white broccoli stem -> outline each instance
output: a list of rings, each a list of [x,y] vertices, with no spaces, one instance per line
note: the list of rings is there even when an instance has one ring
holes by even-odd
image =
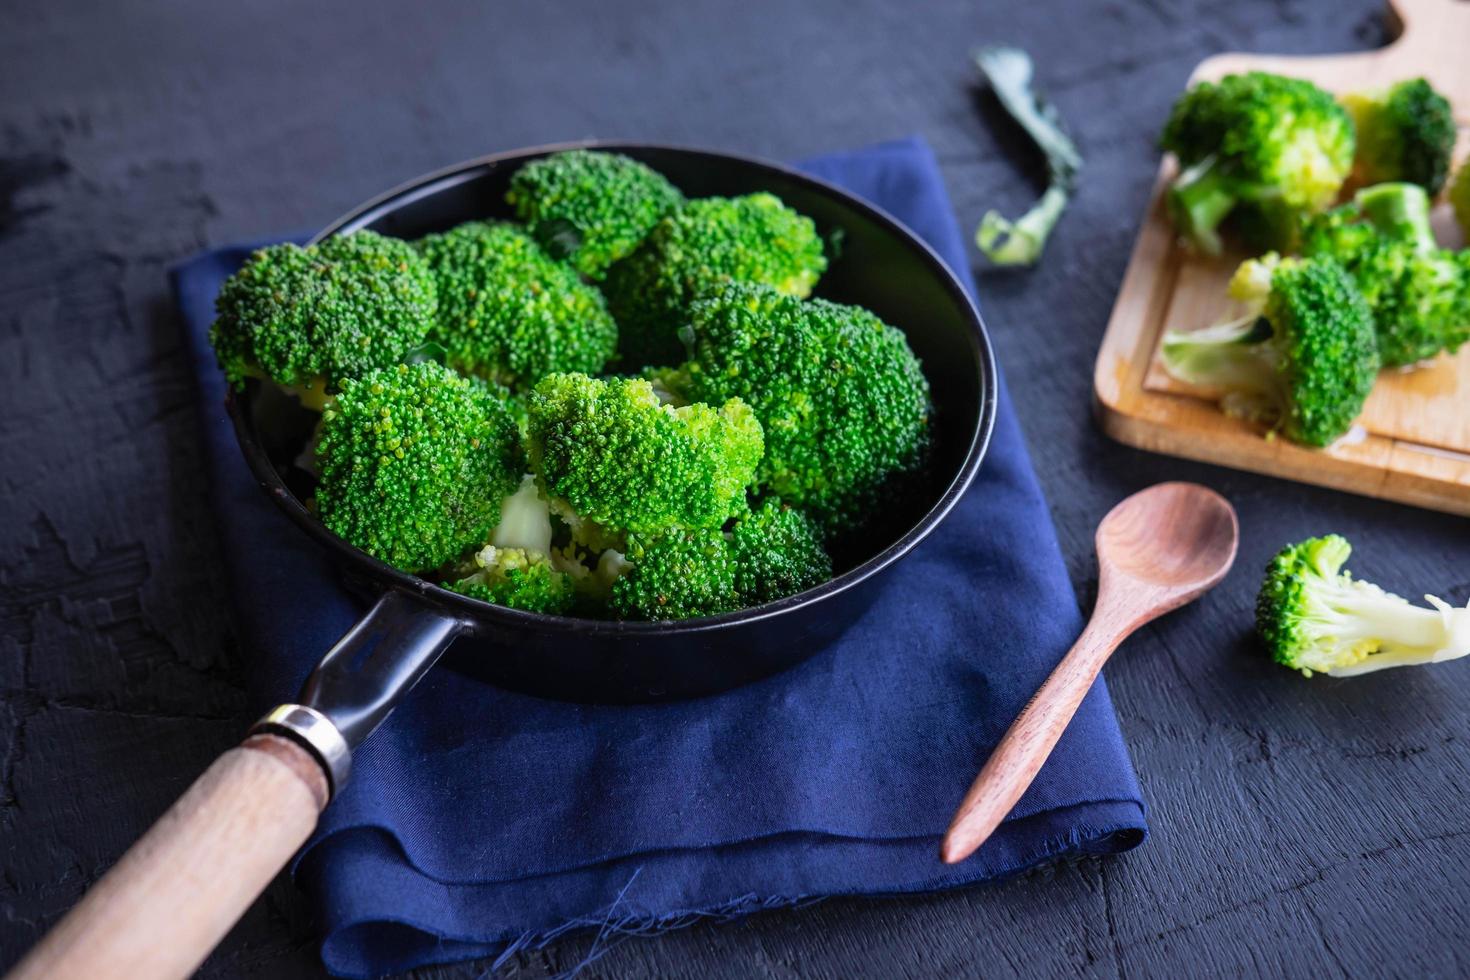
[[[1334,676],[1353,676],[1392,667],[1442,662],[1470,654],[1470,609],[1452,607],[1434,596],[1425,596],[1434,608],[1417,606],[1370,583],[1349,580],[1335,587],[1329,600],[1332,612],[1337,615],[1336,632],[1344,646],[1370,645],[1375,648],[1359,662],[1329,667],[1325,672]]]
[[[534,478],[527,474],[515,492],[504,499],[501,520],[491,535],[490,544],[498,548],[517,548],[548,555],[551,551],[552,531],[549,506],[539,492]]]

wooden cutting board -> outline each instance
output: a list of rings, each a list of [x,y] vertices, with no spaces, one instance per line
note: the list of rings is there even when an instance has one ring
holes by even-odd
[[[1207,393],[1190,389],[1167,376],[1158,363],[1158,342],[1167,329],[1196,329],[1229,317],[1234,306],[1225,294],[1226,282],[1245,254],[1202,257],[1180,246],[1166,210],[1163,193],[1177,171],[1170,158],[1160,168],[1138,238],[1104,336],[1095,369],[1095,407],[1101,427],[1116,440],[1151,450],[1470,516],[1470,345],[1411,371],[1387,371],[1381,377],[1352,433],[1327,449],[1312,450],[1279,438],[1265,438],[1260,426],[1224,415]],[[1470,3],[1465,0],[1392,0],[1389,13],[1403,28],[1395,42],[1378,51],[1328,56],[1288,57],[1230,53],[1207,58],[1194,72],[1191,82],[1254,69],[1306,78],[1335,93],[1379,87],[1421,75],[1451,100],[1460,130],[1457,160],[1470,149]],[[1446,203],[1436,205],[1434,220],[1442,244],[1461,248],[1464,244]]]

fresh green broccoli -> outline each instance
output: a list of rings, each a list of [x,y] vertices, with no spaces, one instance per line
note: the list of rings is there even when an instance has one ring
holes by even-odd
[[[239,385],[249,376],[267,378],[295,391],[306,405],[320,410],[328,394],[346,379],[395,364],[425,340],[436,311],[435,283],[424,261],[408,243],[364,230],[303,248],[289,242],[260,249],[224,283],[216,301],[217,318],[209,335],[221,367],[232,384]]]
[[[683,195],[664,177],[645,165],[623,155],[589,150],[571,150],[535,160],[521,167],[512,178],[507,200],[546,250],[593,280],[602,280],[609,265],[632,252],[657,222],[683,204]]]
[[[473,556],[476,571],[446,586],[454,591],[485,602],[544,614],[561,615],[571,610],[577,597],[572,576],[558,568],[549,554],[518,548],[499,548],[488,544]]]
[[[576,580],[587,571],[565,560],[553,549],[553,527],[548,503],[540,493],[533,476],[527,474],[515,492],[503,501],[500,520],[485,547],[476,552],[469,564],[461,569],[459,580],[445,583],[446,587],[486,602],[547,614],[564,614],[572,609],[577,599]]]
[[[1369,184],[1392,181],[1406,181],[1423,187],[1432,198],[1445,184],[1456,136],[1456,127],[1449,101],[1422,78],[1401,81],[1381,90],[1347,95],[1341,100],[1355,121],[1357,140],[1357,171],[1362,183]]]
[[[482,381],[467,379],[434,362],[381,368],[342,383],[341,391],[323,414],[317,455],[320,477],[315,499],[325,527],[367,553],[408,572],[436,568],[483,544],[501,519],[502,500],[517,488],[526,467],[516,428],[502,395]]]
[[[743,604],[736,588],[736,561],[729,542],[717,528],[690,528],[674,527],[652,534],[630,534],[624,556],[627,566],[611,585],[607,608],[616,618],[655,621],[693,618],[737,610]]]
[[[701,404],[677,408],[664,404],[648,381],[636,379],[597,380],[581,374],[555,374],[543,379],[529,395],[526,445],[534,473],[554,512],[573,527],[579,543],[596,548],[614,546],[621,532],[657,533],[671,527],[717,528],[747,508],[744,489],[751,482],[763,449],[762,427],[748,406],[736,398],[722,399],[720,409]]]
[[[1268,565],[1256,606],[1256,630],[1275,661],[1309,676],[1315,673],[1350,676],[1398,666],[1441,662],[1470,654],[1470,610],[1452,607],[1434,596],[1425,596],[1433,608],[1419,607],[1368,582],[1354,580],[1349,572],[1340,571],[1351,553],[1351,544],[1336,534],[1304,541],[1283,549]]]
[[[715,403],[735,397],[750,405],[764,427],[766,448],[757,476],[760,484],[785,501],[803,507],[829,534],[867,524],[900,473],[913,470],[922,463],[929,439],[929,385],[903,334],[865,309],[818,300],[802,301],[764,285],[734,283],[693,305],[689,330],[692,358],[680,369],[660,373],[659,382],[684,401]]]
[[[1261,72],[1250,72],[1196,85],[1177,100],[1161,137],[1162,148],[1177,155],[1181,171],[1167,194],[1169,206],[1181,236],[1208,255],[1221,251],[1220,224],[1236,210],[1245,212],[1236,229],[1253,233],[1257,249],[1289,247],[1294,215],[1320,210],[1332,201],[1351,170],[1355,145],[1353,123],[1345,110],[1330,95],[1309,82]]]
[[[635,370],[646,365],[676,363],[686,355],[677,336],[693,300],[731,280],[764,283],[792,296],[806,297],[826,267],[822,243],[812,221],[789,208],[768,192],[733,198],[712,197],[694,200],[659,222],[636,252],[610,268],[606,284],[607,299],[620,327],[620,348],[624,367]]]
[[[744,606],[774,601],[812,588],[830,579],[833,571],[832,561],[823,544],[822,533],[818,525],[798,509],[771,498],[736,523],[730,538],[735,566],[735,588]]]
[[[1389,183],[1366,188],[1351,202],[1307,220],[1302,236],[1302,251],[1307,256],[1326,256],[1338,260],[1352,276],[1374,316],[1381,361],[1386,366],[1410,365],[1434,356],[1442,350],[1456,351],[1470,336],[1470,265],[1465,254],[1437,248],[1430,224],[1428,195],[1421,186],[1409,183]]]
[[[1188,383],[1226,389],[1225,410],[1274,425],[1292,439],[1311,446],[1325,446],[1345,433],[1361,410],[1380,366],[1371,313],[1346,271],[1332,259],[1281,259],[1273,254],[1242,264],[1231,283],[1231,295],[1251,308],[1245,317],[1195,332],[1168,332],[1162,344],[1163,363],[1170,374]]]
[[[583,282],[572,268],[551,258],[526,231],[507,223],[467,222],[441,234],[429,235],[417,243],[435,277],[439,299],[437,320],[429,339],[444,347],[448,365],[517,389],[528,388],[547,374],[565,371],[599,372],[616,350],[617,328],[599,291]]]
[[[1451,185],[1448,196],[1463,237],[1470,243],[1470,159],[1459,167]]]

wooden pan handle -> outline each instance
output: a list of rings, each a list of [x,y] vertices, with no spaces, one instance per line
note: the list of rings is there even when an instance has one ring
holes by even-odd
[[[258,734],[222,755],[14,969],[9,980],[70,980],[74,978],[184,978],[191,974],[312,832],[329,796],[328,781],[315,758],[296,743],[276,735]]]

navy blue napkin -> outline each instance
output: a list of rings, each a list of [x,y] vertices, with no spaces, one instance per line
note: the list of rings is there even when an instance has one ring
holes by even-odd
[[[1003,878],[1057,856],[1129,850],[1146,835],[1142,798],[1101,679],[1014,813],[972,860],[951,868],[938,861],[938,836],[988,751],[1081,629],[1081,615],[1008,396],[1003,389],[994,439],[975,485],[942,527],[887,580],[884,593],[839,643],[794,670],[722,696],[663,706],[605,707],[557,703],[500,691],[449,670],[434,671],[357,754],[352,781],[328,810],[295,868],[298,883],[314,898],[325,937],[321,956],[333,974],[358,977],[520,949],[581,927],[601,930],[600,949],[616,938],[835,895],[921,892]],[[250,251],[242,246],[207,253],[173,271],[173,284],[198,372],[209,467],[251,680],[262,705],[290,699],[317,658],[362,612],[319,551],[260,492],[244,465],[222,407],[224,386],[206,339],[216,289]],[[913,139],[810,160],[802,168],[875,202],[930,242],[971,288],[965,252],[933,155],[925,143]]]

